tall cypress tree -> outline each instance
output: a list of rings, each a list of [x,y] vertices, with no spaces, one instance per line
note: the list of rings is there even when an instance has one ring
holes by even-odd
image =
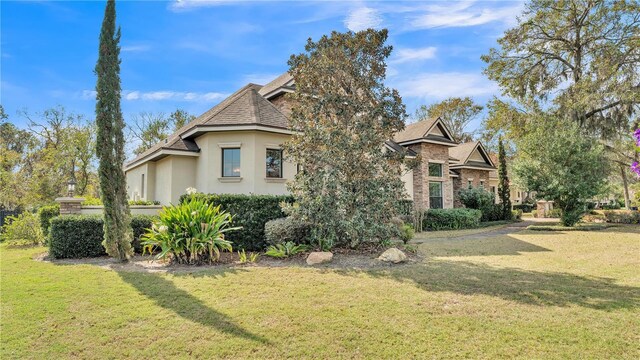
[[[498,193],[502,207],[503,219],[512,219],[511,206],[510,195],[509,180],[507,172],[506,160],[506,156],[502,138],[499,142],[498,161],[499,159],[498,177],[499,175]]]
[[[108,0],[100,34],[99,55],[95,70],[97,77],[96,90],[97,94],[96,111],[97,135],[96,151],[99,159],[99,166],[98,170],[101,189],[101,196],[104,207],[104,238],[103,245],[109,255],[125,262],[132,253],[132,248],[131,244],[132,236],[130,213],[126,190],[126,181],[123,169],[124,159],[124,141],[123,130],[125,126],[121,111],[120,102],[121,95],[119,47],[120,35],[120,28],[116,29],[115,0]]]

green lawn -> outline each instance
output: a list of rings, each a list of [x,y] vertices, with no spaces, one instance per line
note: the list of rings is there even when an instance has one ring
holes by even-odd
[[[525,231],[512,235],[474,240],[439,239],[419,245],[425,261],[376,271],[299,268],[234,268],[171,274],[115,271],[91,265],[59,265],[31,260],[45,248],[11,249],[1,245],[1,358],[210,358],[571,358],[636,358],[640,357],[640,227],[619,227],[596,232],[541,232]]]

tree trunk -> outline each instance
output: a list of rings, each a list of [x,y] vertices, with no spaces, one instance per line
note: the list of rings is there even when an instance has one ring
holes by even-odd
[[[625,208],[628,209],[630,208],[630,200],[628,184],[627,178],[626,169],[624,166],[620,165],[621,175],[622,176],[624,192]]]

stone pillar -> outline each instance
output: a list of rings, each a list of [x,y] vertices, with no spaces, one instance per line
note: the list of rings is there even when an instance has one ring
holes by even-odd
[[[81,214],[81,203],[86,199],[82,198],[66,197],[61,197],[54,200],[60,204],[60,215]]]

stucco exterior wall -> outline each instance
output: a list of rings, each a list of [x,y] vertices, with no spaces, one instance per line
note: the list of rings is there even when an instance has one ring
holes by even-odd
[[[171,201],[171,192],[170,194],[172,175],[172,164],[171,157],[165,157],[155,163],[155,174],[156,172],[155,180],[155,184],[154,199],[146,199],[149,200],[156,200],[163,204],[168,205]]]
[[[453,184],[452,180],[449,176],[449,154],[448,147],[442,145],[426,143],[420,143],[409,146],[410,148],[420,155],[422,160],[420,165],[413,170],[413,198],[415,203],[425,209],[430,208],[429,193],[429,181],[435,181],[442,182],[443,198],[443,208],[453,208]],[[429,177],[428,174],[429,161],[442,164],[442,177]]]
[[[412,199],[414,198],[413,183],[414,174],[413,176],[413,170],[409,170],[407,171],[403,166],[403,174],[401,178],[405,186],[405,189],[407,196],[408,199]]]
[[[155,192],[155,162],[148,162],[126,172],[127,192],[129,199],[134,200],[154,200]]]

